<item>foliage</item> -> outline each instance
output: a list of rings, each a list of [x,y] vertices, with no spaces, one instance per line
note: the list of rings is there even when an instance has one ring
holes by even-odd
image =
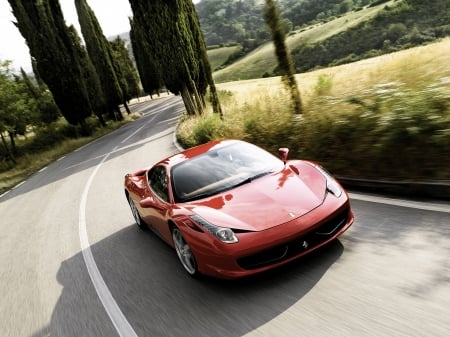
[[[16,24],[26,41],[40,77],[48,86],[61,112],[68,122],[72,124],[83,124],[86,117],[90,116],[92,112],[92,104],[90,94],[91,69],[89,68],[87,54],[81,45],[80,40],[74,29],[66,26],[61,9],[58,2],[46,0],[34,1],[8,0],[17,20]]]
[[[90,59],[94,67],[93,72],[98,78],[101,84],[97,100],[100,104],[97,108],[102,112],[108,112],[112,119],[117,118],[120,120],[122,118],[121,114],[115,114],[115,111],[118,111],[118,106],[125,101],[118,72],[118,66],[113,55],[112,47],[103,34],[101,27],[94,13],[85,0],[76,0],[75,4],[82,33],[86,44],[86,48]]]
[[[241,43],[249,39],[260,39],[261,35],[267,37],[262,16],[262,6],[255,0],[238,1],[222,0],[203,0],[195,6],[200,19],[200,23],[205,36],[205,40],[208,45],[221,45],[233,42],[237,42]]]
[[[113,58],[117,66],[116,70],[118,74],[120,84],[123,94],[123,98],[127,101],[134,97],[138,96],[140,92],[138,75],[136,70],[131,59],[128,51],[123,40],[118,36],[114,40],[110,42],[111,47],[113,54]]]
[[[430,0],[425,7],[422,1],[413,0],[395,1],[392,5],[384,7],[375,18],[314,44],[303,44],[292,50],[293,59],[299,73],[315,68],[353,62],[357,60],[374,56],[374,50],[378,54],[402,49],[429,42],[450,34],[449,24],[450,20],[450,2],[441,0]]]
[[[317,82],[314,88],[314,90],[317,96],[328,95],[331,91],[333,86],[332,77],[331,75],[323,74],[318,77]]]
[[[24,82],[19,80],[13,76],[9,67],[10,62],[6,61],[0,64],[0,133],[2,141],[2,149],[0,153],[2,160],[5,158],[15,162],[16,147],[14,137],[18,134],[25,134],[27,122],[31,120],[32,118],[29,107],[33,105],[34,101],[26,93],[26,87]],[[11,149],[9,148],[4,136],[5,132],[10,138]]]
[[[450,179],[449,164],[450,132],[450,96],[448,95],[449,79],[444,78],[420,90],[405,89],[400,83],[388,83],[374,86],[358,97],[350,97],[346,100],[352,105],[344,112],[335,101],[328,99],[320,99],[313,103],[309,116],[302,121],[300,132],[303,136],[297,140],[301,142],[300,156],[318,160],[337,173],[348,176],[423,179]]]
[[[36,129],[36,134],[23,139],[18,140],[17,148],[18,154],[14,165],[7,161],[0,160],[0,194],[9,189],[33,173],[64,155],[92,141],[92,140],[102,136],[118,128],[128,121],[129,116],[127,116],[124,121],[108,123],[107,127],[100,127],[99,121],[92,117],[87,119],[87,123],[93,134],[88,136],[83,135],[84,129],[78,125],[76,126],[68,124],[63,118],[55,123],[44,128],[40,128]]]
[[[208,45],[223,45],[237,42],[244,46],[245,42],[251,40],[255,41],[256,47],[269,40],[269,36],[267,30],[265,29],[262,15],[263,9],[263,1],[255,0],[247,0],[243,1],[231,0],[202,0],[196,6],[203,32],[205,36],[205,40]],[[326,20],[334,16],[338,16],[349,11],[369,4],[372,0],[277,0],[283,19],[284,27],[287,32],[296,27],[300,27],[315,23],[320,20]]]
[[[203,113],[206,92],[209,86],[212,99],[214,112],[221,114],[221,110],[212,76],[212,72],[207,55],[206,45],[194,5],[191,0],[181,0],[179,1],[129,1],[133,12],[132,35],[132,40],[136,42],[138,37],[144,40],[137,49],[144,48],[144,55],[151,55],[155,65],[161,72],[161,77],[166,88],[172,92],[182,96],[188,114]],[[140,55],[136,55],[136,62],[142,61]],[[151,75],[140,70],[140,75]],[[144,65],[139,68],[145,69]]]
[[[130,24],[131,28],[130,33],[130,37],[133,53],[140,79],[144,92],[145,92],[151,95],[155,92],[159,92],[159,89],[163,87],[164,83],[163,82],[161,69],[159,68],[156,56],[149,52],[151,49],[145,38],[145,31],[137,24],[135,20],[130,18]]]

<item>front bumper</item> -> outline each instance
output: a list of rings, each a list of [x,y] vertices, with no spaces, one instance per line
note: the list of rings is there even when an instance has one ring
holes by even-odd
[[[332,195],[328,195],[321,206],[302,216],[289,222],[258,232],[238,233],[239,242],[235,244],[226,244],[215,242],[213,246],[203,244],[199,245],[191,244],[192,249],[197,260],[200,272],[211,276],[230,279],[245,277],[284,265],[321,247],[333,241],[348,229],[354,223],[354,216],[351,210],[348,198],[336,198]]]

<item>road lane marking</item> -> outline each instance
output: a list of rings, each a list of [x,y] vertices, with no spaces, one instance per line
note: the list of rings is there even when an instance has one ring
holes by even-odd
[[[129,140],[131,138],[145,127],[146,126],[145,124],[143,125],[137,129],[131,134],[126,138],[121,141],[122,144]]]
[[[95,168],[88,180],[83,191],[80,203],[79,216],[79,235],[82,253],[87,269],[96,291],[106,311],[119,335],[123,337],[137,337],[136,333],[120,309],[117,303],[114,299],[101,274],[97,266],[91,250],[87,232],[86,221],[86,212],[87,198],[90,187],[96,175],[100,168],[110,155],[112,153],[118,148],[116,146],[110,153],[106,154],[100,163]]]
[[[82,253],[88,272],[97,294],[101,301],[116,330],[121,337],[137,337],[136,333],[120,309],[117,303],[113,297],[102,276],[97,266],[91,250],[87,232],[86,211],[88,193],[96,174],[104,163],[109,157],[120,149],[124,149],[116,146],[111,151],[104,155],[100,163],[95,167],[88,180],[83,191],[80,202],[79,215],[79,236]],[[174,128],[170,128],[170,133],[166,130],[146,139],[146,142],[152,141],[168,135],[174,132]]]
[[[384,197],[366,195],[355,193],[349,193],[350,199],[384,204],[397,206],[417,209],[437,212],[450,213],[450,207],[449,205],[434,203],[425,202],[411,201],[400,199],[396,199]]]

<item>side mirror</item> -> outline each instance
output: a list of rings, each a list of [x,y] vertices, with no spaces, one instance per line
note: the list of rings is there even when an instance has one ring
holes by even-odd
[[[278,152],[279,152],[280,159],[286,164],[288,157],[289,149],[287,148],[279,148]]]

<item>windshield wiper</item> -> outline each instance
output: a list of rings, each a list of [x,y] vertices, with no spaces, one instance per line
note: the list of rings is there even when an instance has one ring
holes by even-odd
[[[252,176],[248,177],[237,184],[232,187],[237,187],[248,183],[252,182],[252,181],[269,174],[275,172],[272,170],[268,171],[264,171]]]
[[[185,198],[180,200],[180,202],[186,202],[193,201],[199,199],[201,199],[212,196],[218,193],[219,192],[214,191],[212,192],[207,192],[194,195],[190,197]]]

